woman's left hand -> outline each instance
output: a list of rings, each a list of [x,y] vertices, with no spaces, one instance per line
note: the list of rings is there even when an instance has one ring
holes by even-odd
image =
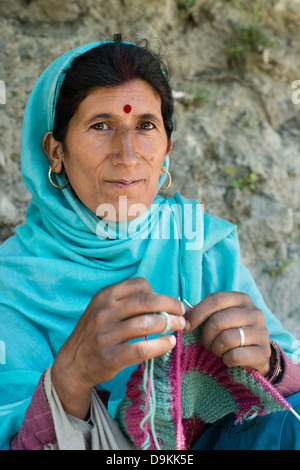
[[[191,331],[203,323],[202,336],[202,341],[205,347],[213,351],[217,356],[221,357],[224,363],[228,366],[248,366],[255,369],[265,376],[269,373],[271,352],[269,336],[266,326],[263,312],[256,307],[248,295],[240,292],[221,291],[207,295],[201,302],[196,305],[185,315],[186,323],[185,331]],[[241,336],[239,328],[242,328],[244,335],[244,346],[241,345]]]

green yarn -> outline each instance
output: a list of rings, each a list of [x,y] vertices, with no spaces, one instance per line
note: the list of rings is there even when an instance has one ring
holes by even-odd
[[[148,383],[147,379],[148,377],[149,361],[145,361],[144,366],[145,368],[143,376],[143,388],[145,396],[147,396],[148,390]],[[144,431],[145,425],[149,418],[151,413],[152,412],[148,410],[140,424],[140,427],[142,431]],[[147,449],[150,445],[150,436],[148,431],[147,430],[146,438],[142,446],[143,450]]]
[[[144,362],[143,387],[144,393],[146,397],[149,395],[147,403],[148,408],[146,413],[143,419],[140,424],[141,429],[144,430],[146,422],[150,422],[151,430],[152,434],[157,450],[160,450],[154,424],[156,408],[156,399],[155,386],[153,377],[154,363],[154,358],[153,358]],[[170,328],[170,315],[166,312],[163,311],[158,314],[165,316],[167,321],[166,326],[161,335],[164,336],[169,332]],[[147,432],[146,438],[142,446],[142,450],[148,449],[150,445],[150,436],[148,430]],[[149,386],[150,390],[147,390]],[[146,409],[146,403],[145,406]]]
[[[212,423],[218,420],[220,416],[230,413],[235,407],[235,400],[228,390],[219,383],[214,377],[201,374],[197,371],[191,371],[185,378],[184,374],[181,378],[182,413],[182,418],[189,418],[194,414],[200,417],[205,423]],[[203,394],[201,397],[201,390]]]

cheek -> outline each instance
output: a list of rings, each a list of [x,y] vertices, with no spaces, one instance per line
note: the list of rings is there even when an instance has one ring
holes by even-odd
[[[99,159],[99,155],[97,152],[98,160],[95,157],[96,154],[91,147],[88,142],[73,140],[72,144],[67,146],[68,150],[66,153],[65,164],[66,171],[68,169],[73,174],[80,174],[84,177],[84,174],[88,174],[94,171],[96,165]]]
[[[153,165],[150,171],[149,186],[149,191],[151,191],[151,195],[157,191],[158,184],[160,176],[163,174],[163,169],[162,171],[164,160],[165,159],[160,158],[159,160],[158,158],[155,167]],[[155,157],[151,157],[153,158],[153,162],[155,162]],[[145,194],[145,198],[149,195]]]

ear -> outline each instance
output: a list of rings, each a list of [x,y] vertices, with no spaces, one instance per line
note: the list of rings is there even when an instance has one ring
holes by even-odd
[[[173,145],[173,140],[171,137],[168,142],[167,148],[166,150],[165,157],[167,157],[170,153],[172,149]],[[160,177],[161,176],[162,176],[164,172],[164,164],[161,169]]]
[[[48,157],[50,166],[55,173],[61,173],[63,169],[63,163],[65,155],[62,143],[54,139],[52,132],[48,132],[43,136],[42,146],[45,153]]]
[[[173,139],[171,136],[168,142],[166,153],[165,157],[166,156],[169,155],[173,147]]]

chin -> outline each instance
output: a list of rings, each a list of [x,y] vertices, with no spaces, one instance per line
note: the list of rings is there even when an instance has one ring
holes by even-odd
[[[97,207],[93,212],[101,219],[103,219],[108,222],[123,222],[135,219],[147,211],[151,204],[147,205],[136,201],[138,200],[131,201],[125,196],[119,198],[117,202],[111,203],[100,203]]]

